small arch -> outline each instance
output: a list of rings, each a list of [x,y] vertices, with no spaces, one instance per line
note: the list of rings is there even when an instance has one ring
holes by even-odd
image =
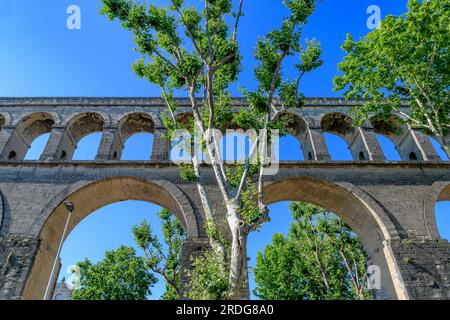
[[[321,120],[321,126],[328,149],[332,160],[353,160],[353,156],[349,148],[351,142],[355,134],[355,129],[353,125],[353,120],[348,116],[342,113],[335,112],[333,113],[329,113],[323,116]]]
[[[424,223],[427,229],[428,237],[432,239],[439,239],[441,238],[436,222],[435,210],[436,208],[436,203],[441,202],[450,201],[450,174],[449,174],[442,177],[437,181],[432,184],[428,190],[424,199],[423,210],[423,215]]]
[[[306,142],[309,125],[305,118],[297,114],[287,112],[283,115],[287,123],[287,130],[288,134],[284,136],[280,137],[280,160],[293,160],[302,161],[306,158],[309,159],[308,152],[312,155],[310,160],[313,160],[312,154],[309,150],[305,150],[303,147]],[[297,140],[296,142],[294,138]]]
[[[187,129],[187,128],[191,129],[193,126],[193,116],[192,112],[180,112],[175,115],[175,118],[179,127]]]
[[[67,129],[71,137],[76,144],[83,138],[90,134],[97,132],[102,132],[105,125],[105,121],[102,115],[92,112],[88,112],[82,113],[76,115],[69,121],[67,125]]]
[[[361,161],[365,161],[366,159],[365,155],[363,151],[360,151],[359,154],[359,160]]]
[[[95,132],[89,134],[85,136],[77,142],[76,148],[72,156],[72,160],[84,160],[82,161],[90,160],[94,160],[98,152],[98,151],[102,136],[102,132]],[[67,161],[68,159],[66,154]]]
[[[441,159],[441,160],[446,161],[450,160],[448,155],[446,153],[441,143],[439,143],[437,139],[435,137],[428,135],[428,138],[430,142],[433,146],[436,152]]]
[[[444,183],[439,184],[443,187],[440,191],[434,204],[434,212],[432,212],[434,220],[434,224],[437,232],[439,236],[439,238],[444,239],[450,241],[450,231],[449,227],[450,213],[450,182]]]
[[[279,146],[279,155],[274,154],[276,159],[282,161],[304,161],[304,154],[302,144],[299,139],[292,135],[287,134],[287,135],[280,137],[278,144]],[[309,156],[313,161],[311,152],[309,152]],[[277,148],[277,145],[274,146]]]
[[[44,151],[46,145],[47,145],[50,135],[50,133],[45,133],[37,138],[33,141],[24,158],[26,160],[39,160],[41,155]]]
[[[408,133],[410,129],[400,117],[396,115],[392,115],[386,118],[379,115],[371,118],[370,121],[374,128],[374,132],[378,135],[381,135],[390,140],[394,144],[396,152],[394,152],[389,144],[383,143],[385,144],[381,146],[387,160],[397,160],[397,152],[400,159],[406,161],[414,161],[410,159],[415,157],[419,160],[423,159],[420,151],[413,141],[408,143]],[[381,141],[380,137],[378,141]]]
[[[436,202],[435,209],[435,219],[437,228],[441,238],[450,241],[450,199],[447,200]]]
[[[349,142],[349,139],[354,135],[355,131],[352,118],[342,113],[335,112],[333,113],[329,113],[322,117],[321,121],[321,125],[322,131],[335,134],[340,136]]]
[[[384,135],[377,133],[376,136],[386,160],[391,161],[397,161],[401,160],[401,158],[395,146],[395,145],[391,139]]]
[[[373,127],[375,132],[388,137],[397,136],[401,135],[405,129],[404,124],[401,119],[401,118],[395,115],[390,115],[388,118],[377,115],[369,119]]]
[[[417,161],[418,160],[417,156],[415,152],[410,152],[409,156],[409,160],[413,161]]]
[[[289,133],[295,137],[299,139],[303,139],[306,134],[309,126],[306,120],[302,116],[292,113],[285,113],[284,115],[288,126],[287,128]]]
[[[54,117],[51,113],[43,112],[39,112],[25,115],[16,125],[3,151],[3,158],[7,158],[9,160],[22,160],[24,159],[32,144],[35,140],[45,134],[49,134],[55,123]],[[13,157],[10,156],[14,153]]]
[[[127,139],[124,144],[123,149],[121,153],[121,160],[147,160],[151,159],[152,152],[154,140],[154,134],[143,132],[145,133],[138,133],[134,134]],[[118,155],[117,150],[113,155],[113,159],[117,161]]]
[[[350,161],[354,159],[349,149],[348,143],[341,135],[330,133],[324,133],[324,138],[332,160],[335,161]]]
[[[118,129],[122,143],[122,146],[118,146],[119,151],[115,149],[115,158],[119,158],[119,153],[122,159],[131,160],[146,160],[150,159],[152,151],[155,129],[155,125],[153,119],[149,114],[139,112],[137,113],[132,113],[127,115],[119,122]],[[134,153],[132,154],[127,152],[123,154],[124,150],[136,149],[134,148],[126,148],[127,144],[135,145],[139,145],[139,153]]]
[[[67,124],[66,137],[62,146],[66,152],[66,160],[76,159],[81,160],[91,160],[95,158],[101,137],[105,124],[105,119],[101,114],[92,112],[86,112],[75,115]]]
[[[4,125],[5,125],[6,121],[5,117],[1,114],[0,115],[0,131]]]
[[[141,112],[132,113],[125,116],[119,121],[118,128],[121,135],[123,141],[125,141],[131,136],[138,133],[150,133],[154,134],[155,130],[155,126],[154,122],[152,118],[149,114]]]

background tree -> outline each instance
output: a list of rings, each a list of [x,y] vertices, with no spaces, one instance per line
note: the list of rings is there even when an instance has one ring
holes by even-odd
[[[80,269],[80,283],[81,287],[72,292],[72,299],[77,300],[145,300],[151,293],[151,287],[158,281],[147,267],[143,258],[136,256],[135,250],[130,247],[121,246],[119,249],[106,252],[103,260],[95,264],[87,259],[77,264]]]
[[[340,219],[328,211],[314,205],[301,202],[293,202],[290,206],[291,213],[294,219],[287,237],[277,233],[273,237],[272,244],[267,246],[263,253],[258,253],[256,266],[254,270],[256,285],[255,294],[262,299],[300,300],[305,299],[369,299],[371,295],[367,288],[366,261],[367,257],[362,244],[347,225]]]
[[[449,98],[450,76],[450,0],[409,0],[407,13],[399,17],[389,16],[382,22],[379,28],[371,32],[359,41],[354,41],[349,34],[343,46],[347,55],[339,65],[339,69],[344,74],[334,79],[335,90],[346,90],[345,97],[351,99],[369,99],[363,107],[358,107],[355,111],[357,123],[360,124],[374,114],[381,118],[387,118],[394,111],[401,113],[408,124],[438,138],[450,157],[450,140],[448,136],[450,127],[450,103]],[[399,110],[402,105],[402,98],[407,100],[410,112],[405,114]]]
[[[198,133],[200,145],[206,153],[214,173],[217,189],[221,192],[223,206],[230,233],[224,236],[217,228],[217,214],[212,211],[207,191],[203,183],[203,172],[198,157],[199,145],[193,150],[191,164],[181,166],[181,176],[196,183],[205,215],[212,248],[229,277],[221,298],[248,298],[245,288],[246,284],[247,239],[250,232],[269,220],[268,210],[263,195],[266,148],[266,142],[272,137],[265,131],[254,140],[251,153],[245,164],[234,169],[227,169],[222,161],[218,141],[213,129],[222,128],[233,123],[245,129],[259,129],[285,128],[281,116],[288,107],[301,106],[303,98],[299,91],[299,84],[303,75],[321,65],[319,45],[314,40],[301,47],[300,42],[301,31],[316,5],[316,0],[287,0],[283,1],[288,10],[287,16],[281,23],[281,27],[259,39],[255,50],[257,63],[255,75],[260,84],[256,92],[246,94],[251,106],[234,115],[230,107],[230,84],[237,80],[241,67],[238,40],[239,21],[243,13],[244,1],[220,0],[195,1],[195,5],[186,5],[184,0],[171,0],[167,6],[157,5],[142,1],[120,0],[102,0],[103,6],[100,13],[107,15],[110,20],[119,19],[123,27],[133,32],[138,51],[143,57],[135,63],[133,68],[137,75],[160,87],[167,106],[167,114],[164,120],[170,134],[176,129],[182,128],[191,130],[193,136]],[[174,90],[183,90],[189,98],[194,120],[181,124],[175,116],[176,104],[173,98]],[[298,69],[299,75],[296,80],[283,80],[282,69],[285,58],[294,55],[299,57]],[[275,101],[276,94],[282,99],[283,107],[277,109]],[[254,156],[258,159],[257,163],[250,161]]]
[[[162,229],[164,244],[161,243],[157,236],[153,232],[149,223],[145,220],[139,225],[133,227],[133,233],[136,244],[145,252],[145,261],[146,265],[152,272],[160,275],[164,278],[166,285],[166,290],[162,298],[164,300],[176,300],[180,298],[180,270],[181,272],[180,256],[181,246],[185,238],[185,232],[183,227],[180,222],[176,219],[170,211],[164,208],[157,214],[162,222]]]

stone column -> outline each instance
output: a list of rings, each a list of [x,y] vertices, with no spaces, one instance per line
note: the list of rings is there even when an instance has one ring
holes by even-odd
[[[380,145],[376,137],[374,130],[369,128],[363,128],[359,127],[355,129],[355,133],[349,144],[349,148],[352,154],[354,160],[363,160],[372,161],[381,160],[385,160],[385,158]]]
[[[169,160],[170,148],[171,143],[169,138],[168,135],[167,129],[164,127],[159,127],[155,128],[153,144],[151,158],[151,160],[160,161],[164,161]]]
[[[332,160],[328,150],[321,128],[309,128],[306,133],[306,137],[302,143],[304,155],[304,159],[307,161],[322,160]]]
[[[10,126],[3,126],[0,131],[0,151],[1,159],[4,160],[4,155],[6,152],[5,148],[11,136],[14,131],[14,127]]]
[[[184,241],[182,245],[181,252],[181,264],[180,287],[181,295],[182,299],[186,299],[186,296],[189,289],[187,285],[189,281],[188,274],[188,270],[192,269],[192,259],[199,256],[203,253],[207,251],[211,250],[208,238],[189,238]]]
[[[123,142],[120,136],[118,129],[115,127],[108,127],[104,129],[100,143],[96,158],[95,159],[99,161],[116,160],[120,160],[123,148]]]
[[[413,300],[432,299],[445,300],[450,299],[450,243],[444,240],[402,239],[390,240],[389,244],[399,270],[408,298]]]
[[[39,241],[37,238],[29,237],[25,235],[14,234],[0,235],[0,300],[16,300],[21,299],[21,295],[38,249]]]
[[[437,152],[433,145],[429,139],[426,135],[416,130],[413,131],[416,137],[418,145],[419,145],[420,149],[423,154],[423,158],[427,160],[433,161],[437,161],[441,160],[441,159],[437,153]]]
[[[408,130],[402,134],[396,143],[396,147],[399,153],[402,160],[410,161],[415,160],[425,161],[432,160],[436,160],[440,159],[431,143],[426,136],[415,130],[408,128]]]
[[[4,160],[8,160],[19,161],[24,159],[28,150],[30,146],[24,139],[22,135],[16,130],[12,127],[6,127],[1,130],[6,130],[8,138],[6,142],[1,155],[0,158]]]
[[[60,148],[61,147],[64,136],[66,133],[66,128],[64,127],[53,127],[50,136],[43,152],[40,158],[40,161],[51,161],[58,160],[65,155],[61,155]]]

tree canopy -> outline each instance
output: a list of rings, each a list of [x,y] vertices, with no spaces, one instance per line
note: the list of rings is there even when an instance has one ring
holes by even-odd
[[[174,300],[179,299],[181,295],[180,290],[180,274],[181,270],[180,257],[181,246],[185,237],[185,232],[181,223],[173,215],[169,210],[164,208],[157,214],[162,223],[163,242],[160,241],[148,222],[144,221],[139,225],[134,226],[132,230],[136,244],[145,252],[145,261],[146,265],[153,273],[161,275],[166,283],[166,290],[162,298],[164,300]]]
[[[259,298],[273,300],[290,300],[367,299],[371,297],[367,289],[366,261],[367,257],[362,244],[349,227],[333,214],[326,210],[311,204],[300,202],[294,202],[289,206],[294,220],[286,237],[280,234],[274,234],[272,244],[267,246],[263,253],[258,253],[256,264],[254,271],[256,286],[254,292]]]
[[[80,283],[81,287],[72,292],[72,299],[77,300],[145,300],[151,293],[151,288],[157,281],[153,274],[147,267],[144,259],[137,256],[135,250],[130,247],[122,246],[116,250],[106,251],[104,259],[97,263],[93,263],[87,259],[77,264],[80,269]]]
[[[450,77],[450,0],[409,0],[407,13],[398,17],[388,15],[378,28],[356,42],[349,34],[342,48],[347,54],[338,67],[342,74],[334,79],[335,90],[345,90],[345,97],[351,99],[362,99],[367,100],[364,106],[355,109],[356,123],[361,124],[372,116],[386,119],[394,112],[399,112],[409,125],[438,138],[444,147],[446,153],[450,156],[450,141],[448,137],[450,130],[450,103],[449,99]],[[410,112],[404,112],[399,109],[406,103]]]

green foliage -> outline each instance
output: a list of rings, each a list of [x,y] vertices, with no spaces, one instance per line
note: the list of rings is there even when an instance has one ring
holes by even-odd
[[[227,299],[230,289],[228,278],[228,273],[227,266],[224,266],[222,261],[215,251],[207,251],[196,257],[192,262],[192,268],[186,273],[189,280],[188,285],[188,298],[192,300],[222,300]]]
[[[172,213],[166,209],[162,209],[158,214],[162,224],[161,225],[165,247],[153,232],[149,223],[145,220],[139,225],[134,226],[132,230],[136,244],[144,251],[146,257],[145,260],[146,266],[152,271],[162,276],[166,282],[166,291],[163,297],[164,300],[175,300],[179,298],[180,282],[180,256],[181,246],[185,238],[185,231],[178,219],[174,218]]]
[[[355,109],[356,123],[361,124],[373,114],[386,118],[394,111],[398,110],[402,104],[402,99],[406,100],[410,109],[410,114],[407,118],[409,124],[441,138],[446,136],[449,132],[450,126],[449,110],[450,64],[450,2],[446,0],[409,0],[408,5],[408,12],[400,17],[389,16],[382,22],[380,28],[371,32],[357,42],[349,35],[341,48],[348,54],[339,65],[339,69],[343,74],[334,78],[335,90],[345,90],[345,97],[351,99],[369,99],[364,106]]]
[[[300,300],[323,299],[370,299],[370,294],[365,287],[367,278],[366,271],[366,254],[361,243],[352,232],[350,228],[334,215],[319,207],[310,204],[299,202],[293,202],[290,207],[294,221],[291,226],[287,238],[280,234],[275,234],[271,244],[266,247],[263,253],[258,253],[256,266],[254,270],[256,285],[255,294],[262,299]]]
[[[89,259],[78,263],[81,273],[81,288],[76,290],[72,294],[72,298],[76,300],[145,300],[151,293],[150,289],[157,281],[153,274],[160,274],[166,282],[166,290],[162,298],[164,300],[175,300],[180,298],[180,256],[181,246],[185,238],[185,232],[183,227],[168,209],[163,209],[157,214],[160,218],[164,245],[154,233],[149,223],[145,220],[140,224],[133,227],[132,232],[137,246],[144,251],[146,257],[139,257],[133,248],[122,246],[116,250],[106,252],[103,260],[94,265]]]
[[[107,251],[103,260],[95,264],[87,259],[77,264],[80,269],[80,279],[81,287],[73,291],[72,295],[72,299],[77,300],[145,300],[151,293],[150,288],[158,281],[148,269],[143,258],[136,256],[135,250],[129,247],[121,246],[118,250]]]
[[[179,166],[179,170],[180,176],[183,180],[191,182],[195,182],[198,181],[198,177],[195,172],[193,166],[190,164],[180,164]]]

